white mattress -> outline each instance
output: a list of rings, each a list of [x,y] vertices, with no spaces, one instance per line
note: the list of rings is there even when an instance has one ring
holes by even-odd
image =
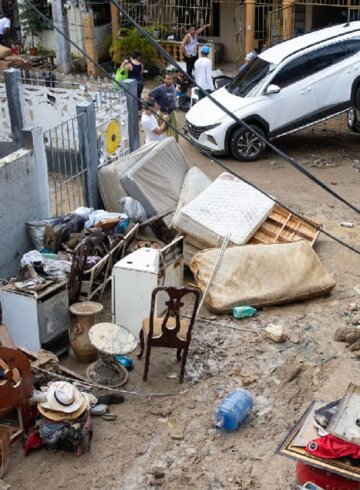
[[[151,149],[139,160],[125,172],[120,177],[121,183],[126,192],[132,197],[141,202],[150,217],[161,213],[170,209],[175,209],[177,205],[184,180],[186,175],[189,170],[189,164],[180,147],[173,138],[167,138],[157,143],[155,147]]]
[[[184,207],[182,209],[177,221],[177,228],[182,232],[190,235],[211,247],[215,247],[219,245],[229,232],[231,235],[230,242],[239,245],[246,243],[267,218],[274,205],[274,201],[244,182],[228,173],[223,173],[213,182],[197,197]]]
[[[176,227],[182,208],[189,203],[211,184],[211,179],[204,174],[200,169],[196,167],[192,167],[188,172],[184,180],[179,199],[177,207],[172,220],[172,226]]]
[[[141,148],[119,159],[112,163],[101,168],[98,174],[98,183],[101,196],[106,210],[112,212],[118,212],[119,210],[118,202],[122,197],[126,197],[128,195],[121,183],[120,177],[124,173],[156,145],[156,142],[155,142]]]

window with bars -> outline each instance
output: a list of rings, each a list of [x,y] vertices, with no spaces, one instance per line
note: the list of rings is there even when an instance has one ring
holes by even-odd
[[[211,23],[211,27],[204,32],[204,35],[220,36],[220,1],[206,0],[123,0],[122,5],[131,16],[142,26],[154,27],[159,26],[161,30],[173,35],[175,40],[181,40],[187,30],[189,25],[194,24],[199,27],[205,24]],[[121,26],[129,27],[124,19]]]

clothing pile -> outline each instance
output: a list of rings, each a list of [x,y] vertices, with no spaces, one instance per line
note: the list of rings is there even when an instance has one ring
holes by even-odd
[[[51,383],[46,392],[40,394],[40,400],[37,405],[40,416],[35,425],[35,429],[28,437],[24,447],[25,456],[29,453],[31,449],[43,447],[55,450],[61,449],[71,451],[78,456],[90,450],[92,435],[90,412],[90,405],[92,402],[92,396],[86,393],[82,393],[74,386],[70,383],[61,381]]]

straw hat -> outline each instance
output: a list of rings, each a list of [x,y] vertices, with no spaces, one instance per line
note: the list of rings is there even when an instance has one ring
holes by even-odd
[[[88,401],[72,384],[64,381],[59,381],[51,383],[46,394],[46,401],[38,403],[38,409],[44,416],[53,420],[72,419],[77,418],[88,406]]]

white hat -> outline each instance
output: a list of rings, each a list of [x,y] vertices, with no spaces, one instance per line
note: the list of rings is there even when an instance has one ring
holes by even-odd
[[[50,385],[46,394],[47,401],[43,403],[38,403],[42,408],[59,412],[67,413],[72,413],[78,410],[82,406],[84,402],[84,398],[77,388],[72,385],[71,383],[63,381],[54,382]]]

